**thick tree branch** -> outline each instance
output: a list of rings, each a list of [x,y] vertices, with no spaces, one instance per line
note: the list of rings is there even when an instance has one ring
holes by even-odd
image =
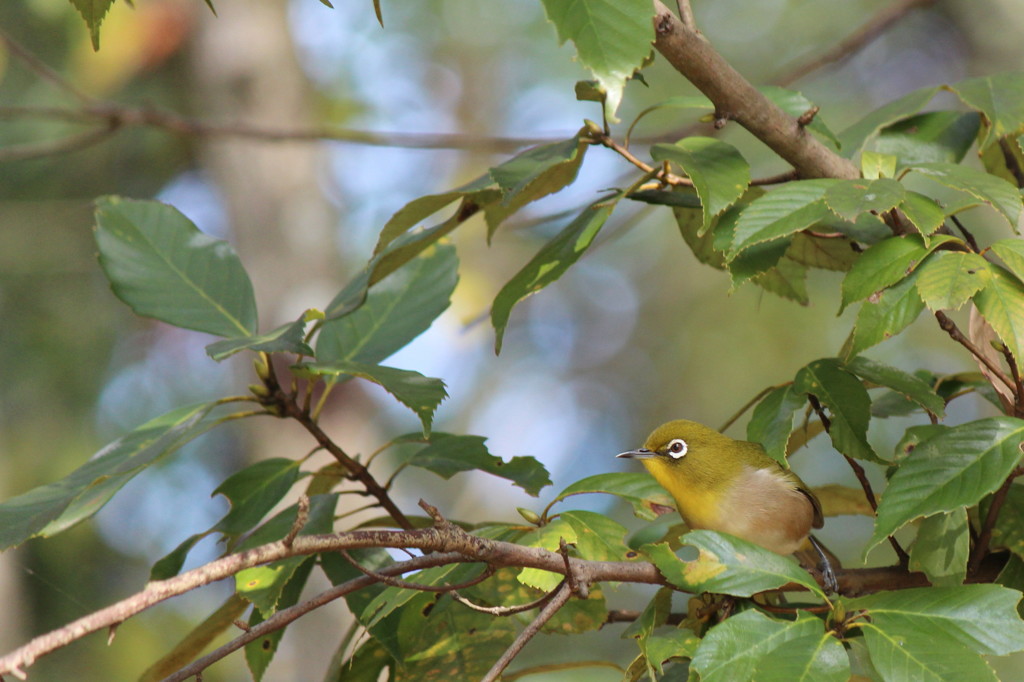
[[[561,553],[473,536],[452,524],[444,523],[433,528],[410,531],[366,530],[332,534],[299,536],[289,546],[279,541],[227,556],[167,580],[151,582],[141,592],[41,636],[0,658],[0,675],[11,673],[23,679],[25,669],[39,658],[87,635],[110,628],[165,600],[232,576],[244,569],[290,557],[361,548],[417,549],[425,553],[443,553],[446,562],[481,562],[493,567],[531,567],[566,575],[566,564],[579,582],[590,585],[608,581],[660,585],[667,584],[654,565],[640,561],[592,561],[575,558],[565,559]],[[901,565],[881,568],[836,570],[840,593],[854,596],[884,589],[893,590],[927,585],[924,574],[909,572]],[[991,555],[984,558],[978,570],[969,576],[970,582],[991,582],[1005,561]],[[396,573],[412,570],[421,564],[405,563],[394,568]],[[780,590],[804,590],[803,586],[789,585]],[[356,580],[377,581],[371,575]],[[377,573],[390,574],[390,570],[378,569]]]
[[[852,179],[860,176],[859,170],[852,162],[835,154],[761,93],[741,75],[697,33],[687,27],[659,0],[654,0],[656,38],[654,45],[660,54],[714,103],[718,118],[735,120],[792,165],[802,178],[830,177]]]

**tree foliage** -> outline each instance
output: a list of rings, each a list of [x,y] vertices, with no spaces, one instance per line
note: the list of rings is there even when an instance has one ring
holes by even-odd
[[[1024,623],[1017,612],[1024,580],[1017,478],[1024,472],[1024,241],[1020,240],[1024,147],[1024,73],[1001,74],[917,90],[877,109],[837,134],[802,94],[776,87],[756,88],[710,61],[682,71],[706,96],[664,101],[695,125],[709,111],[716,127],[743,125],[796,170],[768,178],[756,178],[743,151],[707,130],[633,152],[612,129],[627,86],[651,62],[650,45],[672,65],[708,43],[660,3],[545,0],[546,15],[596,80],[576,87],[580,97],[601,105],[573,138],[526,148],[462,187],[412,200],[382,226],[374,255],[331,301],[313,301],[294,321],[269,331],[259,323],[253,285],[231,245],[205,235],[171,205],[112,196],[96,199],[95,242],[111,291],[137,314],[221,338],[206,347],[212,363],[244,351],[254,357],[250,393],[175,409],[116,439],[68,476],[0,503],[0,546],[53,536],[92,516],[133,477],[221,423],[266,415],[297,422],[336,462],[327,469],[307,470],[302,454],[260,461],[232,474],[212,492],[230,500],[230,511],[212,527],[195,533],[152,567],[152,583],[133,597],[71,625],[76,636],[115,625],[156,602],[231,575],[250,629],[229,644],[183,669],[156,666],[152,675],[183,679],[242,646],[254,679],[262,679],[286,624],[331,599],[344,598],[366,636],[343,641],[331,675],[351,679],[496,679],[535,633],[582,634],[609,622],[608,582],[636,582],[661,586],[622,636],[637,640],[636,660],[619,662],[626,679],[772,680],[902,680],[997,679],[984,657],[1024,651]],[[702,263],[800,305],[809,302],[808,274],[816,269],[842,272],[841,306],[858,309],[844,345],[832,357],[810,358],[795,374],[751,400],[748,434],[785,465],[788,452],[820,434],[854,470],[863,489],[820,488],[824,510],[866,509],[874,515],[874,532],[862,551],[889,542],[898,560],[891,567],[839,569],[839,595],[830,595],[796,562],[725,534],[672,528],[634,534],[606,515],[572,508],[577,494],[607,494],[625,501],[645,521],[671,511],[671,498],[644,474],[608,473],[581,479],[516,521],[448,520],[442,505],[421,504],[426,516],[399,507],[390,494],[394,478],[424,471],[442,477],[479,469],[541,498],[551,478],[532,456],[504,460],[487,450],[486,436],[433,431],[434,412],[449,394],[444,380],[382,362],[424,332],[447,307],[458,282],[458,256],[446,236],[481,215],[490,237],[515,213],[575,183],[592,146],[616,151],[632,176],[579,209],[496,294],[490,313],[498,354],[518,303],[567,274],[626,205],[642,202],[672,215],[683,240]],[[380,444],[409,452],[396,468],[349,454],[322,428],[318,415],[337,387],[350,380],[376,383],[418,418],[423,429]],[[979,373],[889,366],[863,354],[901,333],[922,315],[935,318],[934,331],[977,361]],[[339,493],[354,490],[370,498],[384,515],[357,528],[334,519]],[[0,673],[15,673],[69,640],[42,637],[0,659]],[[207,534],[225,540],[225,557],[194,571],[179,573],[190,550]],[[951,403],[972,392],[989,399],[994,415],[961,424],[947,416]],[[880,451],[867,438],[872,422],[896,417],[911,419],[901,436]],[[100,23],[110,3],[75,1],[98,47]],[[335,588],[310,599],[302,592],[313,571],[323,571]],[[942,89],[960,100],[954,109],[924,111]],[[671,594],[692,594],[686,613],[673,618]],[[864,469],[884,471],[885,490],[874,491]],[[949,315],[967,305],[972,321],[966,332]],[[399,561],[385,548],[417,549],[423,554]],[[693,560],[677,556],[680,544],[697,549]],[[800,592],[807,605],[788,605],[789,592]],[[975,221],[995,225],[979,239]]]

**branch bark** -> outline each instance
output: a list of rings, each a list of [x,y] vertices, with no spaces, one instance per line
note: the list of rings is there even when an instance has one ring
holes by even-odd
[[[654,0],[655,14],[654,23],[656,35],[654,46],[665,59],[715,104],[717,117],[736,121],[792,165],[800,177],[853,179],[860,176],[858,168],[850,161],[834,153],[763,95],[725,60],[701,35],[687,27],[659,0]]]
[[[564,575],[570,571],[581,583],[620,582],[659,585],[667,584],[654,565],[640,561],[594,561],[564,557],[558,552],[472,536],[453,524],[439,524],[434,528],[409,531],[367,530],[332,534],[299,536],[289,545],[279,541],[227,556],[172,578],[150,583],[141,591],[125,599],[36,638],[0,658],[0,675],[11,674],[23,679],[25,669],[41,657],[88,635],[115,626],[165,600],[232,576],[244,569],[295,556],[371,547],[421,550],[425,553],[443,553],[447,562],[481,562],[493,567],[532,567]],[[840,593],[848,596],[928,585],[925,576],[897,566],[879,568],[836,570]],[[990,555],[982,561],[978,571],[969,576],[969,582],[991,582],[1001,569],[1003,561]],[[414,569],[420,565],[406,563],[378,573],[402,572]],[[800,585],[783,586],[782,591],[805,590]],[[371,575],[356,580],[376,581]],[[283,628],[288,617],[283,616],[279,626]]]

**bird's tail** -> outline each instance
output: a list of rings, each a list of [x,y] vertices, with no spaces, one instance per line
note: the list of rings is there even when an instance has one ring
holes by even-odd
[[[827,592],[835,592],[838,587],[834,571],[842,567],[839,559],[812,535],[809,535],[807,539],[803,544],[794,554],[804,568],[817,571],[822,575]]]

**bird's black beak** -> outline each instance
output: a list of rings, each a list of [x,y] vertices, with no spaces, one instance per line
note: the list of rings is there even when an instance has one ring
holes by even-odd
[[[650,450],[643,448],[625,452],[616,455],[617,458],[632,458],[643,459],[655,457],[656,453]]]

